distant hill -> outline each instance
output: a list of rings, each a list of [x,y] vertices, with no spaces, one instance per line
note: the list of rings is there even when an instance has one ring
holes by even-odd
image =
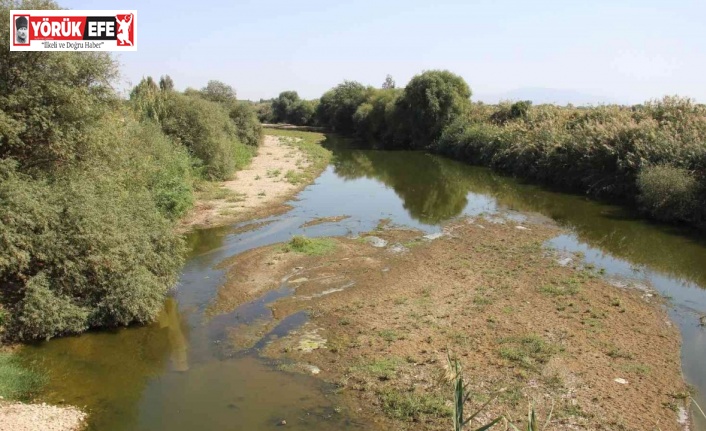
[[[521,88],[502,93],[473,95],[472,100],[495,104],[501,101],[508,100],[512,101],[523,100],[530,100],[535,104],[539,104],[550,103],[560,105],[565,105],[570,103],[577,106],[586,105],[615,104],[619,102],[613,98],[584,93],[575,90],[557,89],[537,87],[535,88]]]

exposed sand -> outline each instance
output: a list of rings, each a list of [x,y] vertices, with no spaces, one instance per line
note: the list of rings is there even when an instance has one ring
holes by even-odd
[[[452,396],[446,364],[447,346],[459,356],[477,408],[492,392],[505,389],[484,411],[480,419],[509,414],[520,426],[531,402],[537,410],[542,424],[551,410],[552,420],[547,430],[634,430],[641,429],[682,430],[677,420],[688,392],[681,373],[679,332],[667,317],[662,300],[652,292],[611,286],[595,271],[581,267],[577,256],[567,265],[564,258],[542,249],[543,242],[561,232],[557,227],[536,224],[492,223],[480,219],[457,222],[446,227],[444,236],[424,238],[420,232],[383,228],[371,233],[379,238],[339,239],[335,253],[318,257],[283,251],[279,244],[248,251],[224,262],[230,274],[212,307],[222,313],[279,285],[284,278],[296,289],[294,296],[271,304],[276,321],[241,329],[232,335],[234,345],[248,346],[277,321],[300,310],[309,310],[310,322],[290,335],[272,341],[262,354],[317,367],[317,376],[340,386],[359,408],[359,415],[375,419],[385,429],[416,430],[449,430],[452,419],[447,416]]]
[[[85,426],[84,419],[87,417],[85,413],[73,407],[61,407],[44,404],[29,404],[9,402],[0,402],[0,431],[76,431],[81,429]]]
[[[237,172],[234,179],[220,183],[220,187],[229,191],[229,196],[219,199],[199,200],[192,211],[181,223],[181,230],[212,227],[278,213],[287,209],[282,203],[307,184],[293,184],[284,176],[290,171],[301,174],[309,165],[305,153],[275,136],[266,135],[249,167]]]

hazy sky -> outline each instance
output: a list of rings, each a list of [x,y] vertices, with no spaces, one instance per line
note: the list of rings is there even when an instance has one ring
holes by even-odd
[[[85,0],[58,0],[61,6],[73,9],[136,9],[138,13],[138,51],[119,55],[124,83],[136,83],[144,76],[170,74],[179,89],[204,86],[209,79],[218,79],[235,87],[240,98],[254,99],[275,97],[282,90],[296,90],[304,98],[317,98],[326,90],[346,79],[379,86],[389,72],[400,86],[425,69],[448,69],[464,77],[477,97],[495,95],[526,87],[571,90],[607,98],[622,103],[635,103],[669,94],[678,94],[706,102],[706,0],[681,0],[503,1],[444,0],[364,1],[311,1],[273,0],[224,2],[172,0],[168,2]]]

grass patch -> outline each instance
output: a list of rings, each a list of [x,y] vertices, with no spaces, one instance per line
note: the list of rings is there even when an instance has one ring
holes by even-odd
[[[306,179],[306,175],[304,173],[300,173],[293,170],[288,170],[285,174],[284,178],[290,183],[294,185],[301,183]]]
[[[501,339],[500,343],[504,345],[499,349],[500,356],[505,359],[531,370],[536,370],[542,365],[546,363],[559,349],[547,342],[542,338],[536,335],[527,335],[520,337],[512,337]]]
[[[631,364],[620,365],[620,369],[626,372],[632,373],[640,375],[648,375],[651,370],[649,366],[639,363],[629,363]]]
[[[616,347],[614,347],[609,350],[606,354],[610,357],[614,359],[619,359],[617,358],[626,359],[634,359],[634,355],[632,353],[628,352],[627,352]]]
[[[395,377],[398,368],[402,361],[402,360],[396,357],[388,357],[365,364],[354,368],[354,370],[363,372],[371,375],[381,380],[389,380]]]
[[[257,147],[252,146],[248,145],[236,145],[234,155],[236,170],[241,170],[246,167],[251,163],[252,159],[257,153]]]
[[[565,284],[555,284],[545,285],[540,288],[540,291],[545,294],[551,296],[572,296],[579,292],[579,288],[577,283],[569,282]]]
[[[284,245],[284,251],[303,253],[309,255],[319,256],[327,254],[333,251],[336,247],[336,241],[330,238],[310,238],[300,235],[296,235],[291,238],[289,242]]]
[[[31,369],[23,367],[12,354],[6,353],[0,353],[0,396],[6,399],[23,400],[29,400],[37,393],[46,382],[46,377]]]
[[[399,337],[397,333],[393,330],[383,330],[378,333],[379,336],[389,343],[396,341]]]
[[[243,200],[244,195],[227,188],[221,187],[218,182],[202,181],[197,184],[196,189],[198,199],[203,201],[216,200],[225,200],[229,202],[238,202],[239,200]]]
[[[446,405],[446,400],[438,396],[423,394],[419,394],[412,392],[402,393],[393,389],[386,388],[378,392],[384,413],[391,418],[408,421],[419,421],[427,416],[443,418],[452,416],[452,409]]]

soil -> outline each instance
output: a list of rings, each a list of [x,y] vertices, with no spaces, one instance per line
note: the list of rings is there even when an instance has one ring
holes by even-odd
[[[271,341],[261,354],[292,364],[288,369],[317,369],[317,376],[338,385],[362,417],[375,418],[383,429],[448,430],[453,422],[450,414],[453,397],[447,354],[458,358],[472,396],[467,413],[497,395],[471,425],[505,414],[521,429],[531,404],[543,424],[552,415],[547,430],[681,430],[677,420],[689,394],[681,373],[679,331],[667,316],[663,301],[652,291],[613,287],[595,270],[581,266],[579,256],[570,261],[543,247],[547,240],[563,232],[554,225],[480,219],[459,220],[444,227],[443,235],[425,236],[420,232],[381,225],[364,238],[336,238],[338,248],[327,256],[311,256],[285,251],[280,244],[256,249],[234,257],[224,263],[229,275],[211,309],[223,313],[287,282],[296,289],[294,295],[271,304],[275,321],[253,328],[233,331],[234,344],[249,345],[277,321],[301,310],[308,310],[309,322],[287,336]]]
[[[288,211],[290,207],[283,204],[308,184],[292,184],[284,177],[289,170],[298,174],[310,167],[305,153],[294,146],[287,145],[285,141],[276,136],[266,135],[249,167],[237,172],[234,179],[222,182],[218,186],[224,189],[223,198],[215,199],[202,196],[196,203],[191,213],[180,222],[180,230],[185,231],[220,226],[241,221],[280,214]]]
[[[61,407],[44,404],[30,404],[6,402],[0,401],[0,431],[77,431],[84,428],[84,421],[86,414],[79,410],[73,407]]]

